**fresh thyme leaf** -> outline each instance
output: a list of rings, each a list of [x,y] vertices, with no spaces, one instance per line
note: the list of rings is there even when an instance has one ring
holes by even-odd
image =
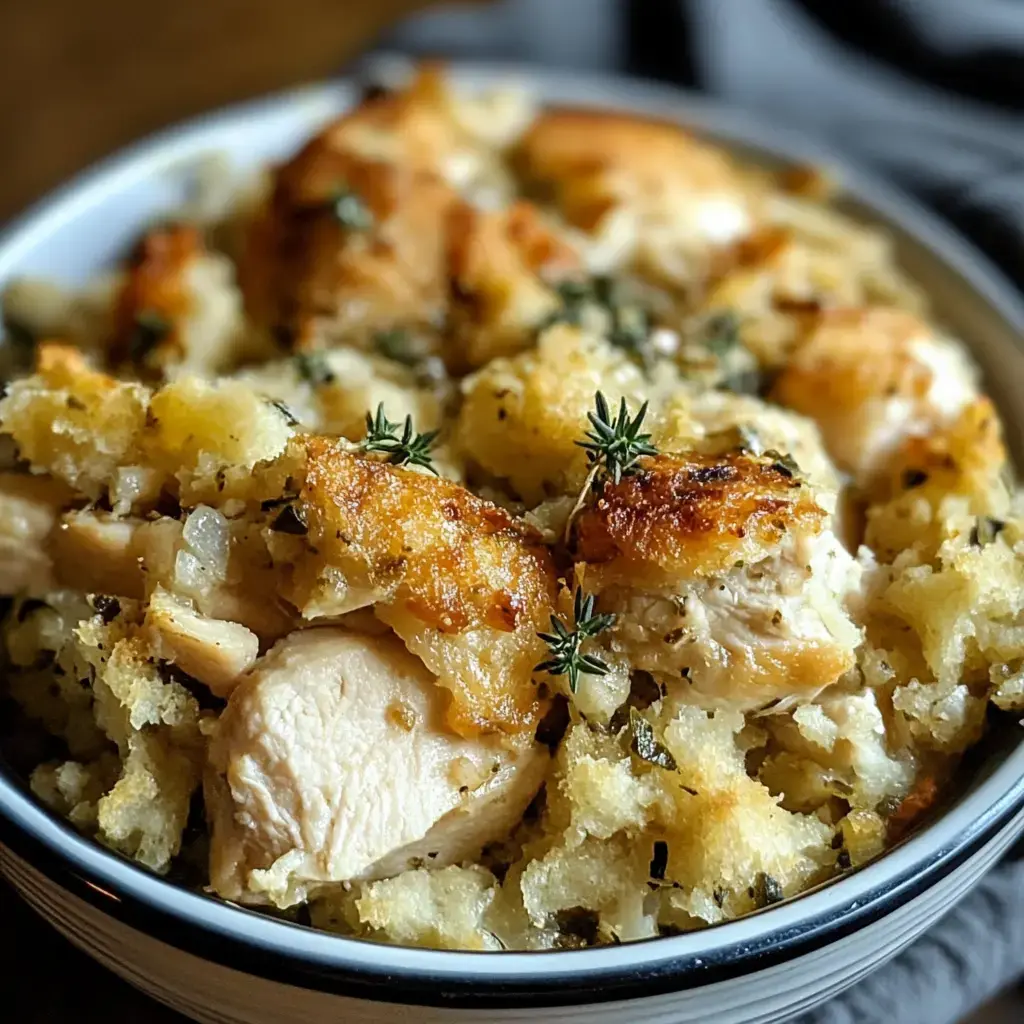
[[[598,471],[594,481],[596,486],[610,477],[617,485],[623,477],[637,472],[637,461],[640,457],[659,454],[650,441],[651,434],[639,432],[649,405],[646,401],[631,421],[625,399],[621,400],[617,417],[612,420],[606,400],[601,392],[595,394],[596,412],[587,413],[592,430],[586,433],[587,441],[576,441],[577,445],[587,450],[589,461],[592,467],[597,466]]]
[[[331,198],[329,202],[335,217],[340,225],[351,231],[366,231],[372,228],[374,221],[372,213],[362,198],[356,193],[345,187],[340,187]]]
[[[297,426],[300,422],[287,404],[280,400],[269,398],[265,398],[266,402],[280,413],[289,426]]]
[[[793,479],[801,474],[801,470],[798,464],[790,454],[786,453],[781,453],[774,449],[767,449],[761,454],[766,458],[771,460],[772,468],[789,479]]]
[[[664,769],[672,771],[677,770],[677,764],[671,752],[655,738],[653,727],[636,708],[630,708],[630,728],[632,736],[631,748],[641,759]]]
[[[430,452],[436,441],[438,430],[415,434],[411,415],[406,416],[400,437],[397,433],[398,424],[388,420],[381,402],[377,407],[376,415],[366,414],[367,435],[359,446],[364,452],[378,452],[388,456],[387,461],[396,466],[420,466],[437,475],[437,471],[431,461]]]
[[[377,332],[374,336],[374,344],[378,352],[385,357],[409,366],[413,366],[419,362],[421,357],[410,348],[410,339],[407,331],[402,328],[392,328]]]
[[[583,641],[597,635],[612,625],[615,618],[612,614],[594,615],[594,595],[584,596],[582,588],[577,587],[574,600],[574,619],[575,629],[571,629],[556,616],[551,617],[552,633],[538,633],[539,637],[548,645],[550,657],[536,666],[534,671],[543,671],[553,675],[568,675],[570,693],[575,693],[578,688],[580,675],[606,675],[609,671],[608,665],[599,657],[583,654],[581,648]]]
[[[270,526],[271,531],[297,536],[305,536],[308,532],[308,524],[302,509],[292,504],[283,507]]]
[[[162,341],[169,336],[174,327],[162,313],[151,310],[143,310],[136,315],[128,342],[128,354],[131,361],[136,364],[142,364]]]
[[[972,546],[983,547],[994,542],[1000,533],[1005,529],[1006,523],[1001,520],[986,516],[978,516],[970,534],[970,542]]]
[[[712,315],[705,321],[702,336],[703,343],[710,352],[720,358],[736,348],[740,343],[740,321],[738,315],[729,309]]]
[[[325,385],[334,382],[335,376],[323,355],[318,353],[300,353],[294,356],[294,360],[297,373],[304,380],[315,386]]]

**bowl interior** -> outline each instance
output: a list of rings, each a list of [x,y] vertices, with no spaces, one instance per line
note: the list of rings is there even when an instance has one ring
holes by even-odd
[[[571,961],[573,972],[613,970],[683,958],[738,956],[769,936],[802,932],[891,897],[926,867],[935,867],[1024,799],[1024,751],[1015,722],[999,721],[982,752],[967,760],[960,785],[941,815],[882,859],[818,890],[746,918],[697,933],[607,949],[545,954],[465,954],[380,947],[300,929],[175,888],[75,835],[27,796],[21,770],[29,762],[7,717],[7,745],[0,758],[0,814],[53,850],[69,865],[115,891],[222,935],[238,937],[265,950],[329,965],[430,973],[433,977],[483,972],[492,977],[559,973]],[[639,82],[467,66],[454,68],[454,77],[469,87],[520,78],[546,100],[633,110],[682,121],[755,161],[768,165],[813,163],[837,168],[848,193],[844,202],[861,220],[884,224],[893,232],[903,266],[930,292],[939,318],[972,348],[985,373],[986,385],[1004,415],[1010,445],[1019,459],[1024,451],[1024,356],[1019,342],[1024,310],[1012,288],[964,242],[913,203],[807,143],[704,100],[677,91]],[[211,157],[227,156],[240,175],[290,154],[318,126],[354,100],[355,86],[341,82],[307,89],[219,113],[144,142],[80,178],[27,215],[0,239],[0,283],[27,273],[79,284],[115,263],[130,248],[141,226],[181,206],[189,198]]]

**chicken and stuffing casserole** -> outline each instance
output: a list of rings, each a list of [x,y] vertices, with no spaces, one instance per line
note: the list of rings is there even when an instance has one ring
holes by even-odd
[[[1024,519],[994,411],[961,344],[929,319],[923,297],[897,270],[886,237],[833,211],[820,176],[761,172],[671,124],[596,110],[536,109],[520,94],[459,95],[428,65],[403,88],[376,91],[219,208],[177,211],[147,229],[121,267],[81,291],[23,279],[6,288],[0,499],[4,681],[10,700],[60,744],[30,775],[35,794],[109,849],[228,900],[348,935],[446,949],[560,949],[633,940],[713,925],[797,894],[879,855],[936,805],[965,750],[982,739],[990,714],[1024,709]]]

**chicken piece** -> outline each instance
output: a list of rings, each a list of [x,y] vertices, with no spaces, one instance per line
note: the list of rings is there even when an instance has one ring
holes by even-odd
[[[302,540],[287,536],[274,556],[294,566],[294,576],[284,595],[308,618],[340,614],[371,605],[453,693],[448,724],[462,734],[496,730],[519,732],[533,728],[542,709],[531,674],[545,649],[536,634],[549,622],[554,592],[554,572],[549,553],[535,532],[506,512],[451,482],[348,454],[327,438],[306,439],[306,478],[298,505],[307,530]]]
[[[189,225],[173,224],[151,230],[143,237],[131,259],[116,304],[112,360],[116,363],[129,362],[139,371],[187,369],[199,372],[218,372],[239,358],[242,326],[240,293],[235,289],[231,264],[224,257],[206,251],[199,230]]]
[[[513,742],[495,737],[464,740],[444,726],[447,696],[424,666],[393,637],[362,637],[334,627],[296,632],[277,645],[236,688],[212,738],[205,790],[212,821],[211,882],[220,896],[241,902],[268,902],[287,907],[342,882],[389,877],[423,862],[440,867],[475,858],[486,843],[506,838],[543,782],[549,761],[547,750],[526,734]]]
[[[722,150],[700,141],[672,123],[601,111],[565,109],[549,111],[536,120],[520,142],[516,155],[519,170],[529,184],[553,190],[557,207],[570,223],[614,251],[618,264],[637,258],[648,270],[676,283],[685,283],[716,248],[728,245],[752,230],[757,213],[753,190]]]
[[[673,686],[686,679],[692,694],[710,703],[749,710],[775,702],[809,699],[852,667],[860,634],[843,607],[843,599],[859,585],[859,568],[828,527],[830,517],[809,488],[785,463],[738,453],[713,456],[693,455],[649,458],[640,471],[616,484],[607,481],[596,501],[582,511],[574,527],[578,567],[587,589],[601,594],[600,608],[618,616],[608,642],[638,667]]]
[[[143,520],[117,517],[95,510],[86,510],[66,513],[50,535],[49,548],[54,564],[56,577],[61,585],[85,592],[139,599],[144,596],[144,576],[139,563],[139,553],[134,544],[135,532],[142,524]]]
[[[457,343],[451,359],[457,366],[480,367],[495,357],[512,355],[532,345],[540,325],[561,306],[551,281],[580,268],[578,256],[543,220],[536,206],[521,200],[500,211],[481,211],[465,203],[455,206],[449,224],[449,252]]]
[[[259,642],[255,634],[239,623],[215,619],[199,614],[186,602],[158,587],[151,596],[146,610],[145,625],[153,635],[162,659],[176,665],[190,676],[207,686],[214,695],[223,698],[228,697],[241,676],[253,667],[259,652]]]
[[[46,541],[63,508],[72,500],[72,494],[66,486],[56,480],[13,472],[1,472],[0,477],[0,594],[11,595],[23,592],[35,597],[55,588],[51,572],[51,560],[46,548]]]
[[[368,159],[336,146],[330,128],[312,141],[278,171],[271,197],[252,225],[240,262],[240,279],[250,313],[289,345],[300,349],[342,340],[366,342],[377,332],[400,326],[429,330],[443,319],[447,295],[446,240],[445,224],[456,194],[436,175],[413,166]]]
[[[961,349],[909,313],[887,308],[837,310],[823,316],[818,327],[801,343],[775,383],[772,399],[816,420],[835,463],[865,485],[883,469],[895,450],[909,437],[926,435],[954,418],[976,396],[976,372]]]

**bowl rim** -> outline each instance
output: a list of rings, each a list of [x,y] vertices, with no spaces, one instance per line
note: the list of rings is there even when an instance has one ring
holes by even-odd
[[[1018,743],[988,777],[938,819],[878,859],[826,885],[762,911],[700,931],[597,949],[551,952],[474,952],[427,950],[384,945],[307,929],[189,891],[154,875],[84,837],[34,799],[0,762],[0,827],[4,841],[45,865],[50,876],[114,915],[151,928],[154,921],[183,948],[196,949],[198,936],[209,958],[307,987],[360,992],[365,998],[422,1005],[535,1006],[629,998],[707,984],[778,963],[843,936],[896,909],[937,882],[994,837],[1024,804],[1024,742]],[[687,125],[721,142],[786,162],[839,168],[844,193],[916,242],[957,275],[1013,330],[1024,333],[1024,302],[996,268],[944,222],[910,198],[807,139],[741,111],[670,86],[609,75],[565,73],[513,64],[450,62],[450,75],[457,84],[473,87],[520,79],[544,102],[567,102],[662,117]],[[347,77],[230,106],[150,136],[92,167],[28,211],[0,236],[0,282],[12,275],[23,256],[92,206],[111,200],[125,187],[217,147],[240,124],[315,108],[327,115],[348,105],[356,95],[358,79]]]

